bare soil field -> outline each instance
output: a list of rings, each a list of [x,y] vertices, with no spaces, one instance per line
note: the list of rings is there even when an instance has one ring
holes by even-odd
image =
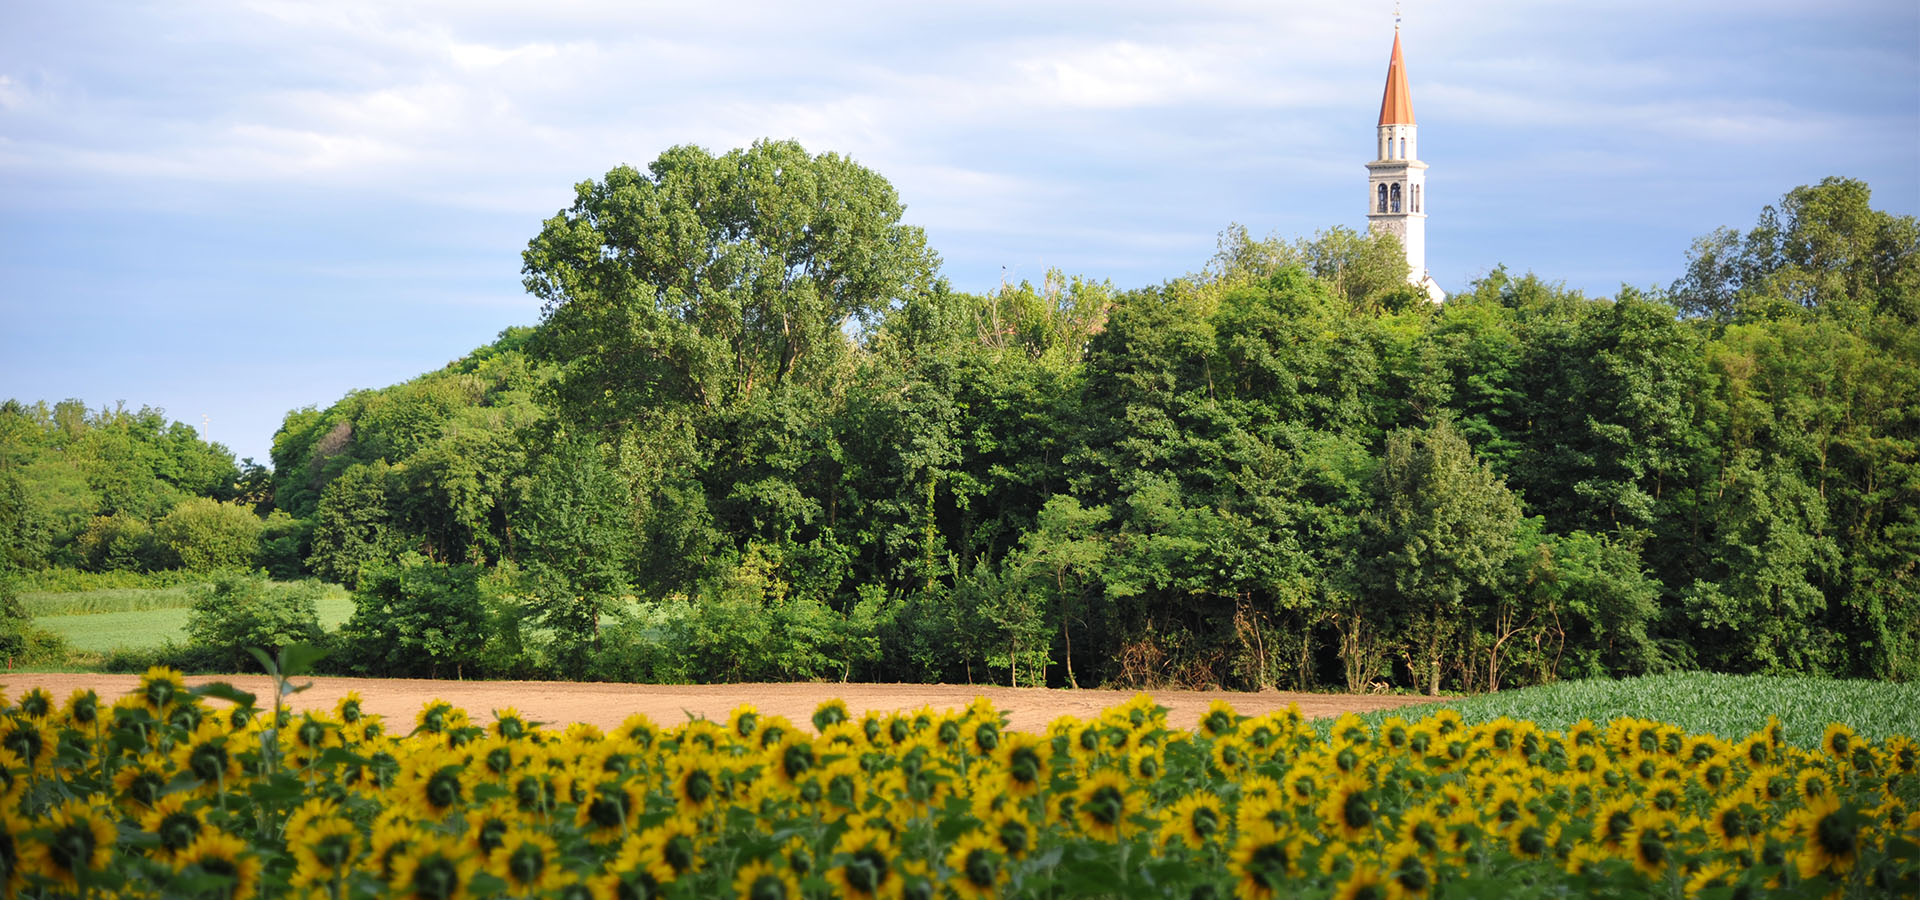
[[[329,710],[349,692],[359,692],[364,711],[384,715],[392,726],[411,725],[417,712],[430,700],[443,700],[463,709],[476,724],[491,723],[493,711],[514,707],[524,719],[560,726],[581,721],[608,730],[638,711],[669,727],[695,716],[724,721],[733,709],[750,703],[763,715],[784,716],[800,727],[811,729],[809,719],[819,703],[838,696],[854,712],[960,708],[982,695],[1009,714],[1011,729],[1037,732],[1062,715],[1089,717],[1132,696],[1132,691],[951,685],[808,683],[670,685],[317,677],[309,689],[288,699],[291,708]],[[1311,718],[1402,707],[1423,702],[1423,698],[1407,696],[1270,692],[1211,692],[1171,690],[1146,692],[1169,709],[1169,725],[1191,729],[1211,702],[1223,698],[1242,714],[1254,715],[1296,704]],[[0,675],[0,687],[11,700],[34,687],[45,687],[61,703],[76,689],[92,688],[109,701],[137,687],[138,675],[39,673]],[[224,680],[270,703],[272,684],[265,676],[189,676],[188,685]]]

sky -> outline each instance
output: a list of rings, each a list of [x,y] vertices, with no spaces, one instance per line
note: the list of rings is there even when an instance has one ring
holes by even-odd
[[[687,143],[719,152],[770,137],[847,155],[891,180],[958,290],[982,291],[1057,269],[1133,289],[1202,269],[1229,224],[1288,239],[1365,224],[1366,176],[1395,25],[1392,0],[1228,2],[543,2],[393,0],[128,2],[0,0],[0,398],[159,407],[242,456],[264,461],[284,413],[429,372],[541,313],[520,283],[520,251],[581,183]],[[1693,239],[1723,225],[1743,229],[1790,188],[1836,175],[1866,180],[1880,210],[1920,213],[1920,3],[1893,2],[1405,0],[1402,36],[1428,182],[1428,265],[1443,289],[1459,291],[1500,264],[1600,296],[1674,281]]]

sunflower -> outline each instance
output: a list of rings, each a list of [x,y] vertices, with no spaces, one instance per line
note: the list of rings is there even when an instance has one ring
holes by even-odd
[[[112,858],[117,833],[110,809],[83,798],[74,798],[52,809],[44,821],[45,835],[33,849],[35,858],[30,868],[42,876],[72,890],[78,890],[81,879],[104,870]]]
[[[309,818],[299,830],[289,829],[287,842],[296,863],[289,883],[296,888],[339,884],[355,867],[361,846],[358,829],[347,819],[335,816]]]
[[[1800,809],[1789,815],[1786,823],[1801,840],[1801,850],[1797,857],[1797,865],[1802,878],[1812,878],[1822,872],[1842,874],[1851,870],[1856,862],[1860,846],[1860,831],[1864,818],[1857,810],[1843,806],[1837,797],[1828,794],[1809,798]]]
[[[1030,797],[1040,792],[1049,776],[1052,744],[1035,735],[1016,732],[1006,736],[994,758],[1005,776],[1004,785],[1008,794],[1016,798]]]
[[[1401,842],[1413,844],[1428,853],[1437,852],[1441,844],[1443,829],[1443,819],[1431,805],[1409,807],[1400,818],[1396,831]]]
[[[1434,882],[1433,868],[1427,850],[1410,841],[1402,841],[1390,847],[1383,858],[1388,879],[1388,895],[1393,900],[1404,898],[1424,898],[1429,894]]]
[[[474,875],[480,870],[480,860],[473,855],[465,852],[453,838],[435,834],[418,834],[414,842],[394,862],[388,885],[394,895],[411,900],[462,900],[467,896]]]
[[[741,867],[736,874],[733,884],[738,900],[799,900],[801,894],[798,882],[791,871],[776,869],[769,861],[759,860]]]
[[[1856,731],[1841,723],[1835,722],[1828,725],[1820,741],[1820,748],[1834,759],[1844,764],[1850,762],[1855,748],[1861,743]]]
[[[114,792],[121,802],[135,812],[151,808],[160,798],[172,776],[163,759],[157,756],[145,755],[120,768],[113,776]],[[0,769],[6,768],[9,761],[5,752],[0,750]],[[0,797],[8,792],[0,791]]]
[[[1209,737],[1219,737],[1234,731],[1243,718],[1237,712],[1230,703],[1223,699],[1216,699],[1210,703],[1206,711],[1202,714],[1196,727],[1202,733]]]
[[[17,817],[9,805],[0,806],[0,897],[16,897],[24,884],[27,871],[29,847],[22,843],[22,839],[29,827],[27,822]],[[4,698],[0,698],[0,705],[4,705]]]
[[[12,753],[27,769],[40,770],[52,763],[57,746],[57,736],[51,727],[36,721],[8,716],[0,721],[6,723],[0,731],[0,749]]]
[[[962,836],[947,853],[946,866],[955,873],[947,883],[962,900],[985,900],[996,896],[1007,882],[1008,874],[1003,865],[1004,854],[997,838],[986,830],[973,830]]]
[[[1129,808],[1131,793],[1124,775],[1112,770],[1101,770],[1085,780],[1073,794],[1072,817],[1082,831],[1092,837],[1110,843],[1119,840],[1133,810]]]
[[[1328,833],[1350,843],[1362,842],[1371,834],[1378,819],[1372,796],[1363,780],[1349,777],[1335,782],[1325,799],[1319,805],[1316,811]]]
[[[1025,816],[1010,812],[1003,812],[986,821],[986,828],[995,838],[1001,851],[1011,859],[1024,859],[1033,849],[1037,839],[1034,827]]]
[[[1160,844],[1180,842],[1192,849],[1199,850],[1222,834],[1228,824],[1220,798],[1210,791],[1200,790],[1189,794],[1177,801],[1163,813],[1159,837]]]
[[[1673,861],[1673,853],[1669,845],[1670,830],[1666,815],[1653,811],[1637,810],[1632,815],[1633,827],[1625,846],[1629,859],[1633,866],[1650,880],[1659,881]]]
[[[1213,766],[1222,775],[1231,780],[1236,780],[1245,770],[1251,762],[1244,743],[1237,737],[1230,735],[1213,741],[1210,755]]]
[[[1920,768],[1920,743],[1905,735],[1894,735],[1888,739],[1878,748],[1884,767],[1902,775],[1910,775]]]
[[[816,731],[823,732],[831,726],[846,721],[851,717],[844,700],[833,698],[823,702],[817,706],[811,717],[811,721]]]
[[[984,757],[993,755],[998,749],[1002,741],[1002,727],[997,719],[980,718],[971,720],[963,727],[962,745],[968,752]]]
[[[820,770],[819,779],[821,794],[820,800],[830,811],[842,815],[859,812],[863,807],[867,798],[870,776],[863,771],[858,760],[851,758],[841,758],[833,761]]]
[[[693,822],[682,816],[674,816],[666,821],[628,839],[622,846],[612,867],[616,871],[641,871],[658,884],[672,883],[693,869],[700,860],[699,831]]]
[[[1243,829],[1233,851],[1230,871],[1236,878],[1236,896],[1243,900],[1274,900],[1284,888],[1296,887],[1294,880],[1301,872],[1300,861],[1305,841],[1299,834],[1278,829],[1266,822],[1259,822],[1249,829]]]
[[[826,878],[836,889],[839,896],[853,900],[874,900],[878,898],[900,898],[904,882],[891,837],[886,832],[857,826],[843,834],[835,846],[835,856],[842,860],[827,870]]]
[[[403,811],[390,811],[374,822],[370,840],[370,857],[378,867],[378,875],[383,880],[390,880],[396,871],[400,861],[414,845],[419,835],[412,821]]]
[[[802,734],[790,731],[775,744],[766,751],[765,767],[780,784],[791,787],[796,779],[817,765],[813,742]]]
[[[1750,849],[1753,842],[1764,830],[1764,819],[1743,797],[1736,794],[1720,800],[1704,820],[1704,829],[1713,839],[1716,846],[1724,850]]]
[[[669,764],[669,779],[673,794],[681,809],[691,812],[704,812],[713,808],[719,788],[719,772],[718,759],[708,752],[694,751],[677,754]]]
[[[1360,862],[1337,887],[1333,896],[1334,900],[1385,900],[1389,895],[1390,880],[1386,873],[1370,863]]]
[[[1739,876],[1732,863],[1722,858],[1702,864],[1686,881],[1683,888],[1684,895],[1689,898],[1696,897],[1702,892],[1712,887],[1729,886],[1738,880]]]
[[[188,808],[189,796],[186,792],[161,795],[140,817],[139,823],[143,831],[156,836],[150,852],[154,858],[170,862],[196,840],[206,829],[206,823],[197,807]]]
[[[228,746],[229,736],[215,723],[203,722],[188,739],[175,746],[172,756],[175,767],[199,780],[201,785],[224,791],[228,784],[239,777],[241,770],[237,756]]]
[[[1507,833],[1508,850],[1516,857],[1523,859],[1538,859],[1557,850],[1560,837],[1560,825],[1551,823],[1543,823],[1536,817],[1530,815],[1517,822]]]
[[[415,717],[416,731],[432,734],[443,734],[466,724],[466,717],[464,712],[457,709],[447,702],[436,698],[425,703]]]
[[[512,802],[502,797],[495,796],[483,804],[468,807],[463,813],[467,828],[466,837],[472,849],[484,858],[500,847],[509,833],[525,821],[518,813]]]
[[[1793,778],[1782,768],[1776,765],[1754,766],[1741,790],[1756,803],[1765,804],[1783,801],[1795,795],[1798,789]]]
[[[628,833],[635,820],[644,810],[644,796],[635,781],[605,778],[589,786],[585,797],[576,806],[574,822],[591,841],[604,842],[618,840]]]
[[[231,888],[223,894],[229,900],[247,900],[256,894],[262,862],[250,851],[248,843],[241,838],[216,830],[210,829],[198,836],[175,860],[176,872],[196,868],[202,873],[231,881]]]
[[[1638,803],[1633,797],[1618,797],[1601,805],[1593,819],[1593,839],[1604,846],[1615,848],[1625,847],[1631,838],[1634,827],[1633,812]]]
[[[156,718],[164,717],[174,703],[187,695],[183,677],[179,671],[164,666],[153,666],[141,678],[135,693],[142,706]]]
[[[1834,795],[1832,777],[1824,769],[1810,768],[1800,773],[1796,780],[1796,792],[1804,802]]]
[[[389,799],[407,803],[424,819],[438,819],[464,806],[470,794],[466,765],[448,751],[429,747],[411,759],[403,775],[396,781],[395,791],[388,794]]]
[[[1764,766],[1774,761],[1773,746],[1763,734],[1755,733],[1740,741],[1734,748],[1734,755],[1742,759],[1750,766]]]
[[[558,887],[563,874],[558,847],[553,839],[546,834],[529,828],[517,828],[506,833],[485,859],[486,870],[506,883],[513,893],[524,895],[538,894]]]

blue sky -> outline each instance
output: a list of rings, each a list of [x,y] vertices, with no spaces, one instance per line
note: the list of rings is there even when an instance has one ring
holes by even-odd
[[[639,3],[345,0],[164,3],[0,0],[0,397],[153,405],[262,462],[283,413],[435,369],[510,326],[537,323],[539,305],[520,289],[519,254],[544,219],[570,203],[572,185],[686,142],[719,151],[770,136],[847,154],[891,179],[961,290],[988,290],[1006,275],[1037,280],[1051,267],[1133,288],[1201,269],[1229,222],[1291,239],[1335,225],[1364,227],[1365,175],[1393,32],[1391,0],[1356,2]],[[1407,2],[1403,35],[1429,188],[1429,267],[1449,291],[1503,263],[1597,295],[1674,280],[1691,239],[1724,224],[1744,229],[1786,190],[1835,174],[1867,180],[1879,209],[1920,213],[1920,3],[1896,2]]]

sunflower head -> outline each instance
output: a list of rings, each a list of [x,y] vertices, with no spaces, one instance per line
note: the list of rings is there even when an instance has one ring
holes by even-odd
[[[46,832],[38,849],[41,874],[66,887],[77,888],[81,880],[105,869],[112,857],[117,835],[110,808],[82,798],[74,798],[56,806],[45,821]]]
[[[479,858],[464,851],[452,838],[436,834],[422,833],[394,860],[388,886],[396,896],[421,900],[463,900],[467,897],[473,876],[480,870]]]
[[[838,698],[832,698],[818,705],[811,718],[812,723],[818,732],[825,732],[829,727],[849,720],[850,716],[847,706],[844,701]]]
[[[965,900],[982,900],[996,896],[1009,877],[1004,864],[1006,857],[996,836],[984,830],[973,830],[962,836],[947,853],[946,865],[954,874],[948,883],[955,893]]]
[[[798,881],[791,870],[777,869],[770,861],[758,860],[742,866],[736,874],[733,885],[737,896],[743,900],[798,900],[801,896]]]
[[[1103,770],[1086,779],[1074,794],[1073,817],[1083,832],[1094,838],[1109,842],[1118,840],[1127,827],[1133,803],[1126,779],[1117,771]]]
[[[1344,778],[1335,783],[1318,808],[1320,820],[1327,833],[1350,843],[1361,841],[1373,830],[1378,820],[1373,797],[1364,781],[1354,778]]]
[[[215,829],[209,829],[203,833],[175,859],[179,870],[197,869],[200,873],[220,879],[227,888],[223,895],[233,900],[247,900],[255,895],[261,868],[261,861],[250,852],[249,844],[243,839]]]
[[[893,847],[891,838],[886,832],[857,826],[843,834],[835,846],[836,863],[826,873],[828,881],[835,886],[839,895],[854,900],[870,900],[874,898],[899,896],[903,880],[899,861]]]
[[[1295,880],[1301,872],[1300,864],[1304,841],[1300,835],[1278,829],[1261,821],[1241,831],[1232,853],[1231,872],[1237,880],[1236,893],[1244,900],[1271,900],[1295,885]]]

